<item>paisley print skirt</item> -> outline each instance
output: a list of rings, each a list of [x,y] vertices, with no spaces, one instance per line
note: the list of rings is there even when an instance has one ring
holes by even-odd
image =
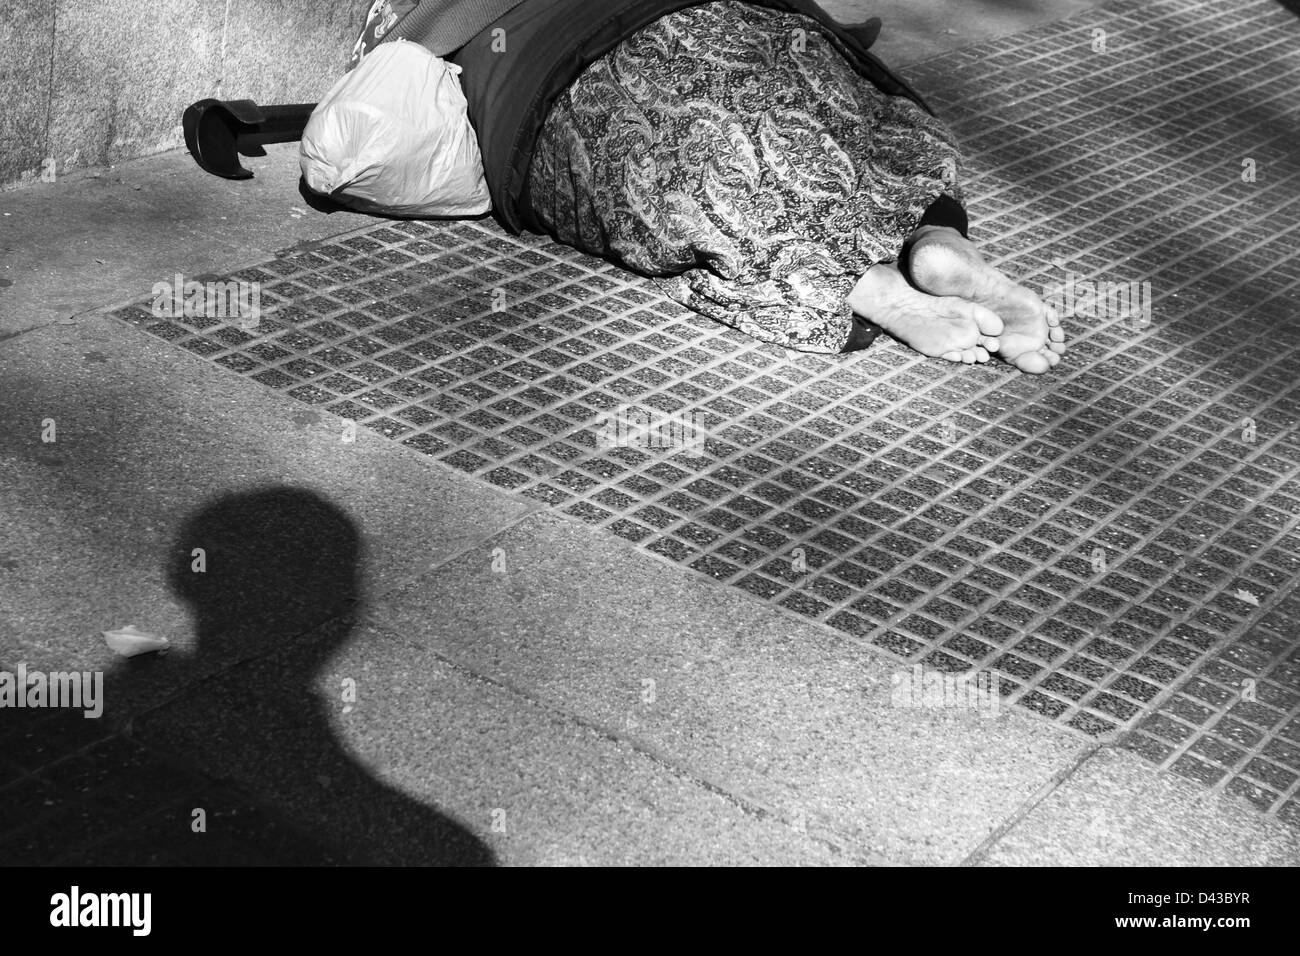
[[[800,351],[842,352],[853,325],[845,297],[870,265],[894,260],[926,208],[942,193],[960,199],[957,146],[944,126],[910,100],[885,94],[853,70],[818,24],[810,18],[738,2],[713,2],[662,17],[589,66],[554,105],[537,142],[528,180],[529,202],[540,223],[559,240],[656,278],[667,295],[693,309],[764,341]]]

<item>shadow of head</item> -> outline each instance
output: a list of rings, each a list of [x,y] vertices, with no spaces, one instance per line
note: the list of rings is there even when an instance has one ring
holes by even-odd
[[[154,730],[161,742],[179,752],[210,746],[208,759],[226,776],[255,784],[281,805],[295,807],[349,857],[368,862],[453,865],[493,865],[493,850],[456,821],[378,780],[339,742],[333,721],[337,700],[330,705],[313,689],[332,655],[353,638],[361,595],[362,537],[344,511],[310,490],[272,487],[224,495],[207,504],[180,527],[167,558],[167,575],[174,590],[192,609],[198,641],[197,656],[212,655],[214,642],[221,641],[220,656],[256,656],[260,663],[241,679],[238,708],[206,710],[202,700],[172,714],[166,727]],[[260,644],[294,642],[288,655],[266,654]],[[205,743],[220,740],[238,741],[233,749]]]
[[[227,632],[274,634],[297,633],[325,621],[353,617],[361,597],[359,566],[362,555],[361,537],[352,521],[341,510],[310,490],[273,487],[226,495],[206,505],[181,526],[168,557],[168,577],[173,590],[192,608],[201,653],[204,639]],[[348,628],[330,628],[331,633],[346,635]]]

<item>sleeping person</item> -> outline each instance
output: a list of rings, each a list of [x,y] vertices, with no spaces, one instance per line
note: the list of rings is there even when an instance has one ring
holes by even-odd
[[[510,8],[456,50],[432,50],[458,63],[498,220],[516,232],[529,228],[657,279],[664,292],[684,305],[766,342],[801,351],[835,353],[864,348],[881,330],[928,356],[964,363],[987,362],[992,352],[1024,372],[1043,373],[1059,363],[1066,341],[1058,316],[1038,296],[987,264],[967,235],[956,143],[915,92],[867,51],[860,31],[840,25],[809,0],[686,2],[679,0],[504,0]]]

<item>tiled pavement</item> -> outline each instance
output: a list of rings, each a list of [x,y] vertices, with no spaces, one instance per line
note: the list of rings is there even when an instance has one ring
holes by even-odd
[[[978,162],[976,206],[993,214],[981,226],[1007,265],[1024,270],[1036,286],[1060,282],[1062,269],[1097,280],[1150,280],[1154,299],[1152,322],[1100,322],[1091,332],[1073,323],[1075,372],[1055,396],[1034,396],[1036,429],[1056,466],[1041,474],[1039,496],[1058,506],[1046,518],[1073,532],[1060,543],[1083,552],[1030,580],[1071,600],[1048,615],[1096,630],[1077,666],[1068,661],[1039,686],[1127,729],[1122,745],[1190,779],[1219,786],[1300,824],[1297,784],[1300,771],[1300,641],[1297,637],[1298,506],[1297,341],[1300,295],[1296,224],[1300,196],[1294,90],[1300,75],[1296,19],[1274,4],[1173,3],[1109,5],[1106,11],[1041,31],[1042,44],[1002,43],[958,56],[944,83],[932,88],[922,68],[917,79],[953,121]],[[1108,572],[1087,574],[1086,545],[1102,546]],[[1092,674],[1107,693],[1089,695]],[[1089,56],[1098,40],[1108,52]]]
[[[1268,3],[1124,4],[906,69],[970,148],[975,237],[1031,282],[1150,280],[1152,322],[1069,316],[1073,351],[1055,375],[1035,380],[999,368],[950,369],[884,343],[849,359],[775,352],[681,311],[627,273],[534,238],[515,241],[486,225],[383,224],[296,249],[244,271],[285,306],[254,333],[201,320],[160,323],[128,307],[115,314],[158,334],[139,348],[95,322],[17,349],[27,361],[99,363],[46,381],[30,409],[49,408],[59,388],[97,397],[155,463],[80,489],[165,529],[207,489],[278,472],[318,485],[328,473],[295,464],[336,457],[259,434],[351,419],[460,469],[483,493],[461,525],[513,494],[551,511],[511,535],[511,558],[567,539],[540,528],[579,519],[673,568],[703,573],[648,612],[655,628],[673,631],[693,599],[736,616],[724,681],[695,688],[697,714],[674,712],[697,742],[673,758],[733,779],[750,796],[804,787],[789,813],[829,806],[831,829],[892,861],[1117,862],[1114,846],[1129,846],[1134,862],[1294,859],[1295,847],[1260,857],[1249,821],[1165,800],[1176,780],[1138,786],[1141,759],[1253,802],[1273,818],[1297,824],[1296,514],[1295,353],[1297,163],[1293,141],[1296,21]],[[18,862],[304,863],[405,861],[401,848],[339,837],[330,825],[374,821],[377,794],[416,844],[472,861],[483,848],[400,795],[407,792],[474,825],[483,793],[428,790],[429,772],[415,764],[393,790],[333,769],[333,792],[352,778],[360,817],[335,798],[322,818],[308,767],[337,732],[310,723],[310,702],[279,701],[301,750],[288,767],[294,800],[245,789],[265,776],[225,764],[211,730],[247,735],[245,671],[237,668],[135,727],[22,713],[0,736],[0,860]],[[638,645],[636,615],[595,602],[580,636],[562,610],[602,573],[655,579],[566,528],[570,551],[535,559],[529,585],[511,578],[512,600],[544,600],[531,652],[597,675],[578,720],[608,722],[610,683],[632,685],[683,651],[662,639]],[[1029,733],[1013,745],[1039,751],[1021,768],[980,732],[949,738],[920,712],[895,713],[859,696],[876,653],[937,668],[994,670],[1015,707],[1048,718],[1094,756],[1032,812],[1022,807],[1043,773],[1064,774],[1077,758]],[[762,719],[733,759],[709,738],[736,717],[737,680],[770,707],[789,703],[769,658],[794,633],[807,660],[790,673],[823,683],[816,707],[799,703],[775,723],[837,725],[798,772],[754,777],[754,747],[773,758]],[[127,551],[108,549],[88,569],[124,593],[66,616],[42,598],[42,627],[81,633],[103,614],[166,598],[128,583],[154,536],[126,531]],[[699,415],[705,450],[602,445],[600,424],[622,406]],[[490,788],[532,765],[534,782],[559,785],[568,772],[537,768],[578,749],[573,740],[511,748],[540,734],[528,722],[498,739],[506,763],[484,772],[478,750],[457,757]],[[542,837],[655,860],[663,829],[611,837],[583,794]],[[75,555],[108,531],[96,510],[57,502],[22,513],[21,532]],[[480,587],[474,561],[453,562],[366,627],[418,633],[446,587]],[[399,512],[364,521],[386,540],[380,591],[402,579],[413,556],[443,560],[466,540],[456,527],[433,554],[412,545],[424,523],[391,534]],[[441,657],[457,648],[454,613],[384,668],[456,686]],[[392,471],[410,499],[466,503],[464,492],[406,475],[406,452],[368,473],[323,483],[341,503]],[[670,783],[604,748],[594,760],[616,771],[594,789],[636,807]],[[734,826],[687,794],[661,804],[692,843],[663,857],[699,860],[711,826]],[[775,827],[741,828],[728,859],[821,860]],[[169,380],[137,399],[132,382],[166,374],[172,342],[247,376]],[[456,693],[441,724],[493,735],[513,700]],[[438,719],[401,712],[367,717],[399,730],[347,736],[347,747],[389,763],[387,734],[425,733]],[[499,665],[513,657],[507,605],[484,616],[492,640],[470,645]],[[37,582],[62,566],[21,552],[0,554],[0,569]],[[263,661],[257,680],[298,693],[299,677]],[[208,808],[206,838],[177,840],[195,803]],[[102,435],[76,451],[90,469],[115,454]],[[708,576],[768,601],[784,630]],[[253,379],[288,396],[251,413]],[[969,764],[1003,770],[960,792]],[[511,861],[559,859],[535,846],[503,854]],[[58,652],[99,667],[73,636]],[[198,739],[209,754],[198,765],[176,760]],[[1006,821],[972,858],[984,821]],[[189,679],[171,662],[154,675],[172,684]],[[616,617],[625,636],[590,643]],[[213,403],[254,419],[232,428]],[[134,696],[159,690],[147,680],[116,688]],[[548,583],[572,565],[569,592]],[[950,810],[936,818],[917,808],[935,800]],[[85,510],[93,525],[63,542]],[[374,647],[348,652],[366,669]],[[40,468],[72,466],[43,453]],[[1175,821],[1151,838],[1153,817]]]
[[[116,310],[116,316],[215,363],[632,542],[652,553],[862,640],[903,660],[949,671],[993,670],[1006,700],[1091,738],[1114,739],[1164,768],[1232,793],[1300,826],[1300,529],[1300,381],[1300,261],[1294,256],[1300,192],[1297,134],[1300,24],[1272,2],[1115,2],[1096,12],[917,66],[909,74],[968,148],[974,234],[995,261],[1038,289],[1076,281],[1150,283],[1150,317],[1076,308],[1065,320],[1072,350],[1055,374],[1028,378],[999,365],[953,368],[885,342],[850,358],[798,355],[759,345],[675,306],[635,276],[537,237],[509,238],[489,223],[387,223],[293,250],[231,276],[260,282],[274,312],[251,331],[201,317],[158,321],[145,303]],[[611,440],[601,427],[634,413],[684,418],[701,426],[704,448]]]

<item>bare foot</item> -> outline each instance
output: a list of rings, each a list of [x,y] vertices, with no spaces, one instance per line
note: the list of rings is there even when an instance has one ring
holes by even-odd
[[[910,255],[911,280],[922,290],[937,296],[957,296],[990,309],[1002,319],[1006,329],[1000,337],[1000,356],[1024,372],[1041,374],[1058,364],[1065,349],[1065,335],[1058,316],[1039,296],[986,263],[974,244],[950,227],[925,226],[915,232]]]
[[[998,350],[1003,323],[994,312],[983,306],[960,298],[930,295],[913,287],[894,263],[875,265],[869,268],[850,293],[847,301],[855,312],[922,354],[968,364],[989,361],[989,353]]]

